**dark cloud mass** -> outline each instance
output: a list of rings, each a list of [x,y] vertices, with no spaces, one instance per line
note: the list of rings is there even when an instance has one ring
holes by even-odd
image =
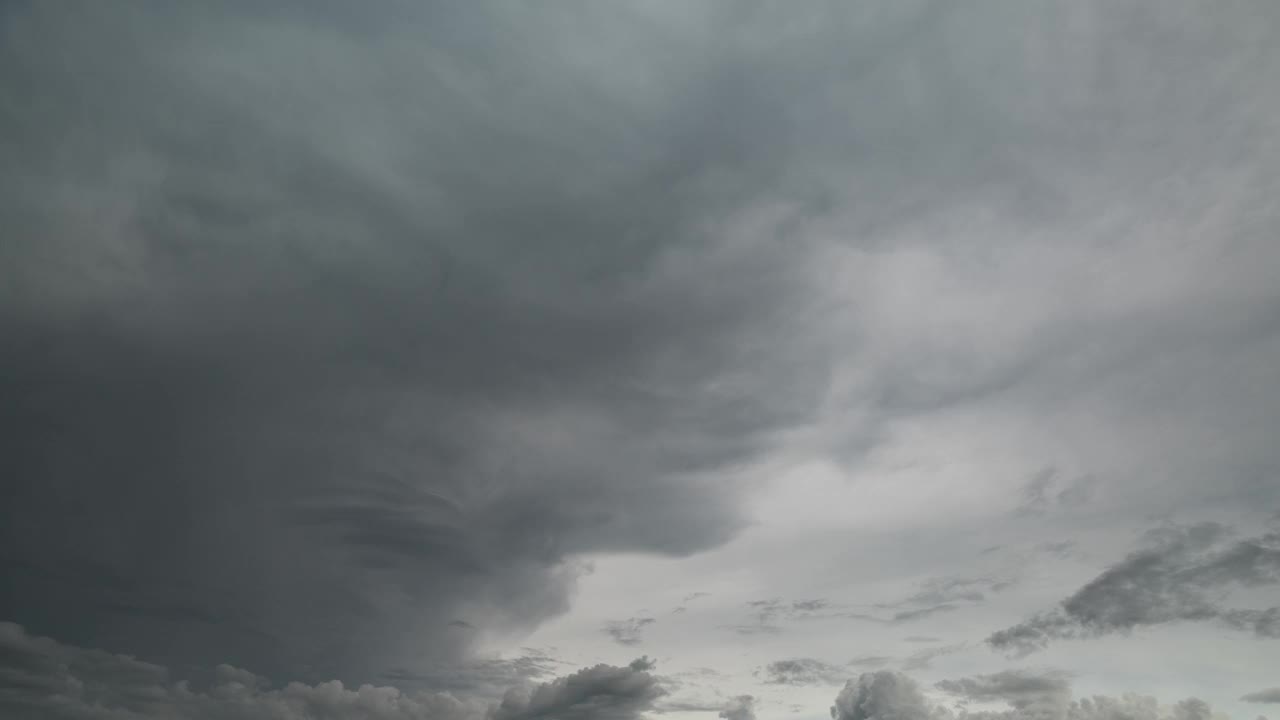
[[[687,657],[724,673],[725,687],[690,700],[714,714],[752,671],[783,699],[759,699],[761,715],[860,670],[969,663],[974,631],[1007,655],[1061,641],[1188,623],[1266,648],[1280,635],[1280,526],[1245,530],[1280,503],[1280,248],[1275,208],[1280,184],[1280,2],[1010,0],[969,6],[944,0],[711,0],[484,2],[289,0],[0,2],[0,607],[2,691],[18,717],[239,719],[345,718],[474,718],[491,712],[462,697],[505,697],[490,720],[635,720],[663,690],[645,663],[564,673],[649,640],[715,644]],[[1008,704],[1010,717],[1161,718],[1175,710],[1131,698],[1052,698],[985,651],[966,682],[927,691]],[[907,676],[881,671],[851,680],[835,703],[836,720],[917,720],[941,712]],[[1237,522],[1167,527],[1048,611],[1028,618],[1014,592],[1098,557],[1099,548],[1139,524]],[[563,619],[578,592],[603,606]],[[859,660],[832,666],[852,654],[838,632],[857,633]],[[1200,720],[1209,710],[1188,700],[1177,720]],[[1254,674],[1231,695],[1274,683]]]
[[[0,623],[0,652],[6,660],[0,670],[0,716],[38,720],[338,720],[357,717],[366,720],[486,720],[489,710],[484,703],[459,699],[447,693],[404,693],[394,687],[366,685],[351,688],[336,680],[312,685],[295,682],[272,688],[266,679],[228,665],[218,665],[205,688],[195,689],[190,683],[173,678],[168,668],[121,655],[69,646],[26,633],[18,624]]]
[[[681,555],[718,545],[739,527],[737,468],[769,444],[772,433],[803,422],[823,383],[822,357],[807,352],[792,320],[804,308],[799,247],[758,242],[784,232],[791,211],[745,218],[753,202],[801,208],[772,182],[782,169],[760,140],[783,138],[780,107],[744,78],[740,59],[707,57],[673,28],[635,35],[632,10],[601,13],[567,5],[508,10],[385,3],[354,16],[333,4],[212,2],[189,7],[145,0],[111,5],[8,3],[0,11],[0,222],[9,238],[0,249],[1,616],[67,641],[181,665],[233,662],[279,678],[368,680],[382,670],[460,658],[474,638],[447,623],[459,610],[491,636],[520,631],[565,610],[578,569],[564,558],[578,551],[632,550]],[[595,38],[577,54],[549,52],[570,36]],[[686,78],[657,88],[646,78]]]
[[[1061,607],[991,635],[986,641],[995,649],[1024,654],[1043,648],[1053,640],[1097,636],[1175,622],[1214,621],[1231,628],[1251,632],[1262,638],[1280,638],[1280,607],[1245,609],[1228,607],[1220,595],[1233,587],[1256,588],[1280,584],[1280,533],[1267,533],[1255,538],[1231,541],[1224,526],[1207,523],[1188,527],[1169,527],[1148,533],[1149,547],[1136,551],[1107,570],[1064,601]]]
[[[13,623],[0,623],[0,653],[6,660],[0,668],[0,714],[7,717],[47,720],[370,720],[511,720],[537,718],[608,720],[634,720],[665,692],[650,671],[654,665],[643,657],[624,667],[598,665],[540,685],[513,687],[498,705],[439,692],[404,692],[392,686],[347,686],[336,680],[313,685],[296,682],[274,687],[267,679],[228,665],[218,665],[205,687],[196,689],[187,681],[174,679],[169,668],[102,651],[78,648],[29,634]]]

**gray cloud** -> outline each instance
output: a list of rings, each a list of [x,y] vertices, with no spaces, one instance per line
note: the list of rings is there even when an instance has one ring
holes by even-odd
[[[731,699],[719,713],[719,717],[725,720],[756,720],[755,705],[756,702],[754,697],[750,695],[740,695]]]
[[[485,702],[460,699],[446,693],[405,693],[393,687],[366,685],[352,688],[335,681],[311,685],[296,682],[274,688],[255,674],[227,665],[218,665],[206,687],[197,691],[187,682],[174,680],[167,668],[120,655],[63,645],[50,639],[32,636],[13,623],[0,623],[0,650],[6,661],[0,669],[0,711],[7,716],[44,720],[286,720],[358,718],[369,720],[485,720],[489,708]]]
[[[1280,687],[1276,687],[1262,690],[1244,695],[1241,700],[1248,702],[1259,703],[1280,703]]]
[[[1134,552],[1063,601],[1061,607],[991,635],[986,641],[995,649],[1025,654],[1045,647],[1051,640],[1106,635],[1140,627],[1183,621],[1215,621],[1226,626],[1255,633],[1261,637],[1280,638],[1280,607],[1261,610],[1234,609],[1224,606],[1218,595],[1230,587],[1258,587],[1280,583],[1280,533],[1268,533],[1256,538],[1227,543],[1227,529],[1214,523],[1185,527],[1168,527],[1148,534],[1151,546]]]
[[[1061,482],[1058,470],[1049,466],[1035,474],[1023,488],[1021,501],[1016,511],[1019,515],[1042,515],[1054,509],[1078,507],[1087,503],[1092,499],[1097,483],[1096,478],[1086,475],[1065,483]]]
[[[740,528],[738,469],[771,446],[774,433],[806,422],[824,384],[824,360],[790,327],[807,302],[803,247],[772,242],[805,207],[745,226],[739,215],[768,195],[782,158],[764,150],[786,134],[782,108],[735,58],[706,56],[696,38],[634,32],[637,10],[586,14],[569,5],[507,13],[389,3],[354,16],[331,4],[283,3],[277,13],[230,1],[185,8],[143,0],[122,7],[5,5],[0,85],[40,96],[38,107],[4,94],[0,220],[13,240],[0,247],[0,345],[3,571],[0,615],[69,641],[181,665],[218,657],[278,677],[369,679],[386,669],[462,659],[474,640],[446,623],[460,611],[489,634],[519,633],[566,609],[578,569],[569,554],[625,550],[683,555],[719,545]],[[587,36],[604,44],[582,51],[612,58],[611,37],[633,48],[625,65],[537,53]],[[655,89],[639,76],[655,74],[683,81]],[[93,79],[65,68],[94,67]]]
[[[959,609],[958,606],[951,604],[943,604],[934,606],[910,610],[901,611],[893,615],[891,622],[909,622],[940,613],[953,611]]]
[[[565,672],[568,663],[535,648],[520,648],[524,654],[509,658],[476,658],[411,668],[396,668],[380,673],[377,680],[401,687],[423,687],[467,694],[498,697],[513,686],[526,684]]]
[[[975,603],[983,601],[991,594],[1002,592],[1013,585],[1013,581],[1005,578],[953,576],[951,577],[932,578],[924,582],[916,593],[889,607],[905,605],[918,605],[931,606],[957,602],[966,602]]]
[[[573,3],[486,7],[393,2],[352,10],[341,3],[135,2],[116,4],[4,3],[0,19],[0,397],[0,615],[62,639],[177,667],[223,659],[273,677],[352,681],[466,663],[476,636],[517,636],[569,607],[579,553],[648,552],[681,556],[719,546],[742,527],[743,469],[819,417],[836,461],[852,462],[882,437],[886,421],[991,399],[1058,432],[1072,423],[1042,409],[1069,406],[1116,440],[1081,444],[1102,463],[1134,471],[1106,476],[1107,492],[1156,512],[1181,504],[1232,510],[1275,502],[1276,344],[1274,8],[1031,0],[989,13],[918,0],[883,4],[651,3],[606,9]],[[1275,611],[1217,608],[1216,621],[1267,635],[1280,621]],[[1043,503],[1067,506],[1088,495],[1046,484]],[[738,632],[773,633],[779,626],[761,621]],[[462,615],[482,633],[448,625]]]
[[[611,621],[606,624],[603,631],[619,644],[628,646],[640,644],[642,631],[647,626],[657,622],[655,618],[644,617],[642,618],[630,618],[624,621]]]
[[[849,680],[838,695],[830,711],[833,720],[928,720],[938,715],[937,710],[928,703],[916,682],[909,676],[888,671],[865,673],[855,680]]]
[[[843,682],[849,674],[845,667],[836,665],[812,658],[791,658],[772,662],[764,667],[765,682],[772,684],[797,685],[834,685]]]
[[[846,613],[828,613],[822,612],[830,607],[830,603],[822,598],[790,601],[774,598],[748,601],[746,605],[750,610],[750,622],[719,626],[745,636],[767,634],[777,634],[783,631],[783,623],[806,620],[824,619],[831,617],[851,617]]]
[[[649,672],[655,666],[646,658],[641,658],[624,667],[598,665],[538,686],[530,690],[512,690],[503,698],[502,702],[490,716],[490,720],[528,720],[534,718],[553,718],[565,720],[633,720],[642,716],[665,692],[656,677]]]
[[[513,720],[547,717],[593,720],[635,720],[664,693],[646,657],[623,667],[599,665],[541,684],[508,689],[500,704],[438,692],[404,692],[392,686],[346,686],[338,680],[311,685],[297,682],[274,688],[267,679],[228,665],[219,665],[202,688],[196,690],[191,682],[175,680],[168,668],[121,655],[71,646],[29,634],[18,625],[0,622],[0,653],[6,660],[0,668],[0,711],[35,720],[334,720],[359,717],[368,720]]]
[[[1119,697],[1097,696],[1073,699],[1067,675],[1057,671],[1010,670],[998,673],[938,682],[936,688],[962,699],[962,704],[972,702],[998,702],[1006,704],[1009,709],[1000,711],[970,711],[965,709],[956,717],[971,720],[1115,720],[1122,717],[1131,720],[1210,720],[1213,716],[1210,706],[1199,698],[1187,698],[1167,707],[1160,704],[1156,698],[1127,693]]]
[[[937,689],[978,702],[1000,702],[1008,704],[1019,716],[1028,720],[1065,720],[1071,700],[1071,688],[1069,678],[1066,674],[1058,672],[1035,672],[1023,670],[1010,670],[998,673],[954,680],[945,680],[936,684]]]

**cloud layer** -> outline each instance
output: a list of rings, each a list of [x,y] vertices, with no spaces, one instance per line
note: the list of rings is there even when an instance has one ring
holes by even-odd
[[[848,633],[857,632],[862,665],[981,676],[965,693],[1014,692],[997,653],[965,653],[976,627],[1003,653],[1024,653],[1067,638],[1122,637],[1142,628],[1209,634],[1241,669],[1277,636],[1276,536],[1245,527],[1280,504],[1280,251],[1279,4],[1030,0],[965,7],[935,0],[781,3],[740,0],[511,4],[375,3],[128,0],[117,4],[0,2],[0,617],[71,647],[94,648],[184,677],[223,662],[266,678],[255,692],[339,696],[392,686],[412,702],[437,703],[436,691],[484,694],[563,671],[550,654],[514,649],[545,628],[577,667],[609,661],[638,641],[742,680],[771,658],[801,658],[762,674],[770,690],[799,697],[847,679]],[[565,707],[625,715],[644,707],[647,687],[633,668],[625,681],[604,670],[510,703],[511,715]],[[906,680],[873,676],[845,699],[849,715],[916,696]],[[1159,520],[1240,522],[1241,538],[1216,525],[1172,526],[1110,569],[1106,547]],[[611,566],[642,569],[572,618],[575,595]],[[630,705],[595,707],[573,694],[599,680],[639,692]],[[1122,700],[1079,700],[1068,713],[1149,713]],[[697,703],[711,713],[756,686],[744,684]],[[1199,693],[1218,676],[1186,665],[1176,672]],[[140,703],[86,686],[85,702]],[[1090,667],[1080,643],[1052,648]],[[931,646],[904,647],[905,624]],[[1000,564],[1024,553],[1025,577]]]
[[[584,720],[635,720],[665,693],[652,673],[653,663],[642,658],[624,667],[598,665],[543,684],[511,688],[499,703],[435,692],[404,692],[392,686],[347,686],[337,680],[311,685],[295,682],[274,688],[267,679],[228,665],[219,665],[202,688],[196,690],[188,680],[176,680],[168,668],[121,655],[70,646],[30,634],[13,623],[0,623],[0,650],[6,661],[0,672],[0,712],[34,720],[333,720],[514,720],[549,717]]]

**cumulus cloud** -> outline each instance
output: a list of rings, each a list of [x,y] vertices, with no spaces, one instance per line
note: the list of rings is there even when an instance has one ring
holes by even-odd
[[[530,720],[534,718],[552,718],[567,720],[634,720],[653,707],[654,703],[666,693],[655,676],[651,674],[654,664],[647,657],[638,659],[625,667],[598,665],[529,689],[512,689],[490,716],[490,720]]]
[[[756,720],[755,707],[756,701],[754,697],[750,695],[742,695],[732,698],[719,713],[719,717],[725,720]]]
[[[940,709],[932,706],[925,698],[918,684],[907,675],[886,671],[865,673],[855,680],[849,680],[837,696],[829,712],[833,720],[929,720],[940,715]]]
[[[1253,588],[1280,583],[1280,533],[1267,533],[1254,538],[1229,542],[1226,527],[1208,523],[1187,527],[1167,527],[1148,534],[1149,547],[1133,552],[1062,602],[1061,607],[991,635],[986,641],[995,649],[1025,654],[1045,647],[1051,640],[1098,636],[1179,621],[1212,621],[1266,638],[1280,638],[1280,607],[1255,610],[1227,607],[1219,597],[1223,590],[1235,587]]]

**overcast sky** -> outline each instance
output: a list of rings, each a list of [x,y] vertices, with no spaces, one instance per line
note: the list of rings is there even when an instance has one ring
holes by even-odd
[[[660,714],[678,720],[1186,720],[1280,718],[1280,2],[1099,0],[547,2],[12,0],[0,4],[0,716],[41,720],[628,720]]]

